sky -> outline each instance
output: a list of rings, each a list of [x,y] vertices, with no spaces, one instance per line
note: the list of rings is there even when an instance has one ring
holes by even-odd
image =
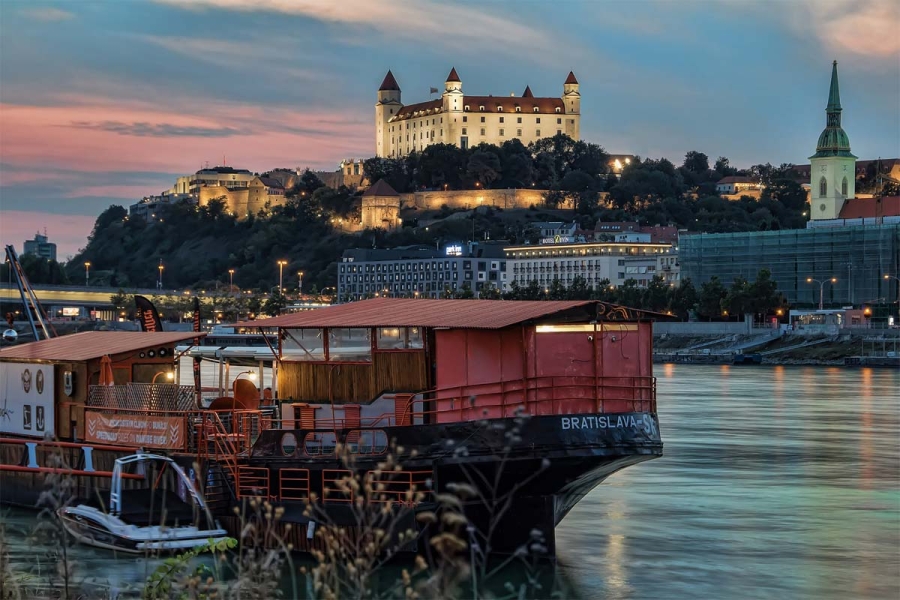
[[[732,165],[806,163],[823,128],[832,59],[839,62],[844,127],[859,158],[900,157],[900,4],[891,0],[705,0],[472,1],[430,0],[73,0],[0,0],[0,243],[17,246],[45,228],[63,260],[85,246],[96,215],[111,204],[128,205],[170,187],[176,178],[206,165],[226,164],[259,172],[279,167],[335,170],[341,159],[374,155],[374,106],[377,88],[389,68],[397,78],[406,104],[426,100],[455,65],[467,94],[520,95],[527,84],[537,96],[559,96],[568,71],[574,71],[582,87],[582,138],[613,152],[668,158],[679,164],[689,149],[730,158]]]

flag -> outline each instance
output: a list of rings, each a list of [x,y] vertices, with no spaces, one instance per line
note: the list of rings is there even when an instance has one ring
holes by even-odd
[[[145,296],[135,295],[134,297],[142,331],[147,332],[162,332],[163,330],[159,315],[153,304]]]
[[[438,88],[432,87],[430,89],[430,93],[433,94],[435,94],[439,92]]]
[[[194,359],[193,364],[193,370],[194,384],[197,404],[198,408],[202,406],[201,370],[201,358],[198,354]],[[201,328],[200,300],[196,296],[193,300],[193,332],[200,332]],[[194,338],[194,346],[200,346],[200,336]]]

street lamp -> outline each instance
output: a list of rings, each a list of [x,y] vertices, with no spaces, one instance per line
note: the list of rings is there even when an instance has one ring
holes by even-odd
[[[228,271],[230,278],[230,282],[229,293],[230,295],[233,291],[233,286],[234,288],[233,282],[233,278],[235,271],[235,269],[229,269]]]
[[[278,260],[277,263],[279,267],[279,294],[283,296],[283,267],[289,263],[285,260]]]
[[[91,262],[87,261],[84,263],[85,271],[85,286],[88,287],[89,285],[89,271],[91,264]]]
[[[160,259],[158,267],[158,273],[159,273],[158,277],[157,288],[161,290],[162,288],[162,278],[164,267],[162,263],[162,259]]]
[[[820,287],[819,302],[819,311],[823,310],[823,300],[824,284],[829,282],[833,284],[837,282],[837,278],[831,277],[833,278],[823,280],[819,280],[811,278],[807,278],[807,283],[818,283]]]
[[[298,292],[301,296],[302,294],[302,278],[304,273],[303,271],[299,271],[297,272],[298,278]]]

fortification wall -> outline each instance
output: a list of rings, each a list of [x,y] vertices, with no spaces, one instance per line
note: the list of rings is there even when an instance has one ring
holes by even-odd
[[[532,206],[543,206],[547,190],[531,189],[498,189],[494,190],[463,190],[429,191],[400,194],[400,209],[438,210],[445,205],[452,209],[469,209],[485,206],[507,209],[526,209]],[[562,205],[558,208],[572,208],[567,205]]]

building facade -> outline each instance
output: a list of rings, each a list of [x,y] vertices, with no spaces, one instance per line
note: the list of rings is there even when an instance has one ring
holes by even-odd
[[[900,266],[900,224],[817,227],[807,229],[719,234],[682,235],[678,244],[682,279],[690,278],[697,287],[715,275],[727,288],[739,277],[754,281],[760,269],[767,268],[789,303],[810,306],[818,303],[820,284],[806,280],[826,281],[823,287],[825,307],[843,306],[878,301],[895,302],[896,281],[883,279],[885,274],[897,274]]]
[[[338,299],[343,302],[378,296],[439,298],[446,292],[452,292],[468,288],[478,297],[487,286],[503,291],[507,276],[507,268],[502,243],[469,243],[452,243],[440,249],[422,246],[388,249],[350,249],[345,251],[338,266]]]
[[[583,278],[589,288],[596,288],[601,282],[616,286],[624,284],[626,280],[633,279],[644,288],[657,274],[661,256],[675,257],[675,249],[669,244],[597,242],[582,243],[513,246],[505,248],[510,285],[514,282],[523,288],[535,280],[541,287],[548,288],[556,279],[565,287],[569,287],[577,277]]]
[[[44,236],[37,232],[33,240],[26,240],[23,245],[23,254],[38,256],[45,259],[55,261],[57,260],[57,247],[55,243],[50,242],[45,232]]]
[[[563,84],[563,94],[559,97],[535,97],[527,85],[521,96],[471,96],[464,94],[461,81],[454,67],[447,78],[441,98],[407,105],[402,104],[400,88],[391,71],[387,73],[377,93],[375,111],[376,157],[402,157],[414,152],[420,152],[432,144],[450,144],[465,149],[484,143],[499,145],[508,140],[517,139],[526,145],[539,139],[563,133],[577,140],[580,134],[580,85],[571,71]]]

